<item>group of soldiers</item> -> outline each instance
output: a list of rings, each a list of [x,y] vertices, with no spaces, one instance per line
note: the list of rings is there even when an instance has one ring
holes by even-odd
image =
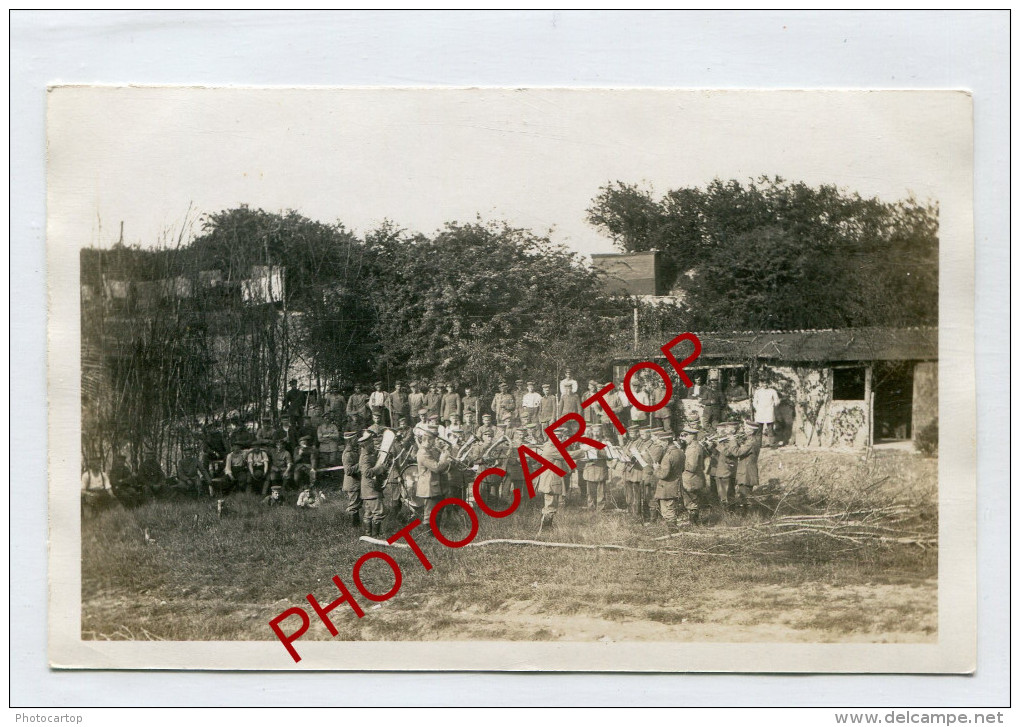
[[[340,485],[350,526],[382,537],[387,514],[399,512],[402,504],[427,521],[436,503],[450,494],[470,501],[475,474],[493,466],[507,472],[506,477],[488,476],[481,484],[479,495],[490,508],[506,506],[515,488],[525,492],[525,480],[517,450],[522,444],[564,470],[564,477],[546,470],[536,480],[542,506],[542,528],[550,527],[574,488],[580,493],[583,507],[603,512],[609,503],[621,510],[618,493],[623,492],[627,511],[645,525],[660,516],[670,533],[676,530],[684,512],[693,525],[708,504],[746,512],[751,489],[757,484],[757,457],[761,444],[760,424],[718,421],[718,413],[710,406],[701,421],[674,428],[676,413],[670,405],[649,414],[631,405],[619,382],[606,399],[627,430],[621,435],[598,403],[583,408],[581,403],[606,385],[591,379],[584,392],[568,368],[558,386],[530,381],[502,382],[491,399],[446,382],[397,384],[388,393],[378,381],[366,395],[358,384],[346,398],[333,386],[320,400],[291,381],[277,422],[269,415],[253,428],[234,418],[225,429],[204,426],[183,449],[174,479],[168,480],[153,457],[134,474],[119,457],[106,483],[96,481],[93,466],[83,476],[83,492],[110,487],[122,502],[156,496],[166,491],[221,498],[235,490],[259,495],[268,507],[284,504],[295,489],[298,507],[315,507],[331,483]],[[567,412],[584,418],[586,436],[607,445],[601,449],[586,446],[569,450],[577,468],[569,467],[544,430]],[[636,379],[631,383],[635,398],[645,404],[662,400],[665,391]],[[575,431],[570,422],[556,433],[562,442]]]

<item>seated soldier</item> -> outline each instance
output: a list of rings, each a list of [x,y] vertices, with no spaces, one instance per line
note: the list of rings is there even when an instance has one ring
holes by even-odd
[[[193,445],[189,445],[184,448],[182,455],[177,464],[177,476],[179,485],[188,493],[199,497],[203,495],[207,489],[210,478],[208,471],[199,454],[197,447]]]
[[[144,499],[139,485],[124,456],[118,453],[114,455],[112,465],[108,475],[113,495],[120,503],[127,507],[133,507],[142,503]]]
[[[271,488],[275,486],[285,487],[290,483],[292,471],[293,462],[291,453],[286,448],[284,440],[277,440],[269,454],[270,458],[269,483]]]
[[[267,495],[270,486],[269,475],[271,464],[271,458],[263,440],[256,440],[253,447],[248,451],[247,462],[249,476],[248,491],[261,492],[263,496]]]
[[[138,471],[137,480],[144,496],[149,497],[161,498],[167,494],[166,481],[166,476],[153,450],[147,450]]]
[[[295,484],[300,488],[306,485],[314,486],[316,479],[316,471],[318,464],[318,454],[310,435],[300,436],[298,446],[293,455]]]
[[[109,478],[100,468],[98,458],[89,461],[85,471],[82,475],[82,482],[81,499],[83,510],[94,511],[112,504],[114,500]]]
[[[251,478],[247,466],[247,455],[242,449],[241,443],[237,441],[231,441],[231,451],[225,459],[224,472],[225,480],[216,496],[220,496],[234,490],[246,489]]]

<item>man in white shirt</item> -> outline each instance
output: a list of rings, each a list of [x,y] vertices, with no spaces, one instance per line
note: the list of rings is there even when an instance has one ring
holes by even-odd
[[[769,437],[774,436],[775,407],[781,402],[777,391],[773,388],[768,380],[763,380],[761,384],[755,391],[753,397],[753,408],[756,422],[763,425],[763,432]]]
[[[527,381],[527,390],[522,399],[521,421],[522,425],[537,423],[538,419],[538,413],[542,399],[542,395],[535,391],[535,381]]]
[[[574,393],[575,395],[578,391],[578,383],[572,376],[572,370],[568,367],[565,371],[565,377],[559,383],[559,388],[561,397],[565,396],[569,393]]]
[[[101,505],[107,505],[113,502],[112,488],[108,476],[101,469],[97,460],[91,460],[86,470],[82,475],[81,503],[84,508],[91,508]]]
[[[641,403],[647,407],[650,403],[650,399],[642,384],[635,380],[633,380],[631,389],[633,394],[633,400]],[[630,420],[633,425],[641,427],[645,426],[648,420],[648,413],[632,405],[630,412]]]

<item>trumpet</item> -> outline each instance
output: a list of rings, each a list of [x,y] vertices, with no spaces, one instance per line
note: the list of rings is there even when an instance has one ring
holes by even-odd
[[[476,436],[471,435],[461,448],[457,452],[455,457],[459,462],[463,462],[463,458],[467,453],[472,445],[476,440]]]

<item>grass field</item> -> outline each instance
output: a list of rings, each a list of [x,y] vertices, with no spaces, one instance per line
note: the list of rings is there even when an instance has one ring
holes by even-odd
[[[557,529],[540,537],[546,541],[654,548],[659,552],[563,549],[510,544],[449,549],[427,538],[419,538],[434,567],[427,573],[408,549],[387,549],[400,564],[405,580],[397,596],[379,606],[361,599],[365,617],[335,611],[340,640],[631,640],[799,642],[914,642],[935,640],[937,619],[937,461],[901,452],[886,452],[866,460],[851,454],[778,450],[761,453],[760,512],[745,520],[729,514],[665,540],[662,521],[645,528],[618,512],[596,513],[577,507],[581,497],[575,489],[571,507],[557,515]],[[330,498],[317,510],[262,507],[255,498],[235,497],[221,520],[212,502],[156,503],[129,511],[117,508],[84,519],[82,535],[82,634],[84,639],[272,640],[269,620],[293,604],[307,607],[308,592],[325,604],[338,596],[330,578],[337,574],[353,589],[349,574],[356,558],[378,547],[360,541],[345,522],[339,496]],[[540,510],[525,502],[515,514],[497,522],[483,516],[476,542],[493,538],[535,539]],[[381,594],[393,584],[389,569],[375,561],[362,570],[366,586]],[[302,640],[333,638],[312,613],[312,625]]]

